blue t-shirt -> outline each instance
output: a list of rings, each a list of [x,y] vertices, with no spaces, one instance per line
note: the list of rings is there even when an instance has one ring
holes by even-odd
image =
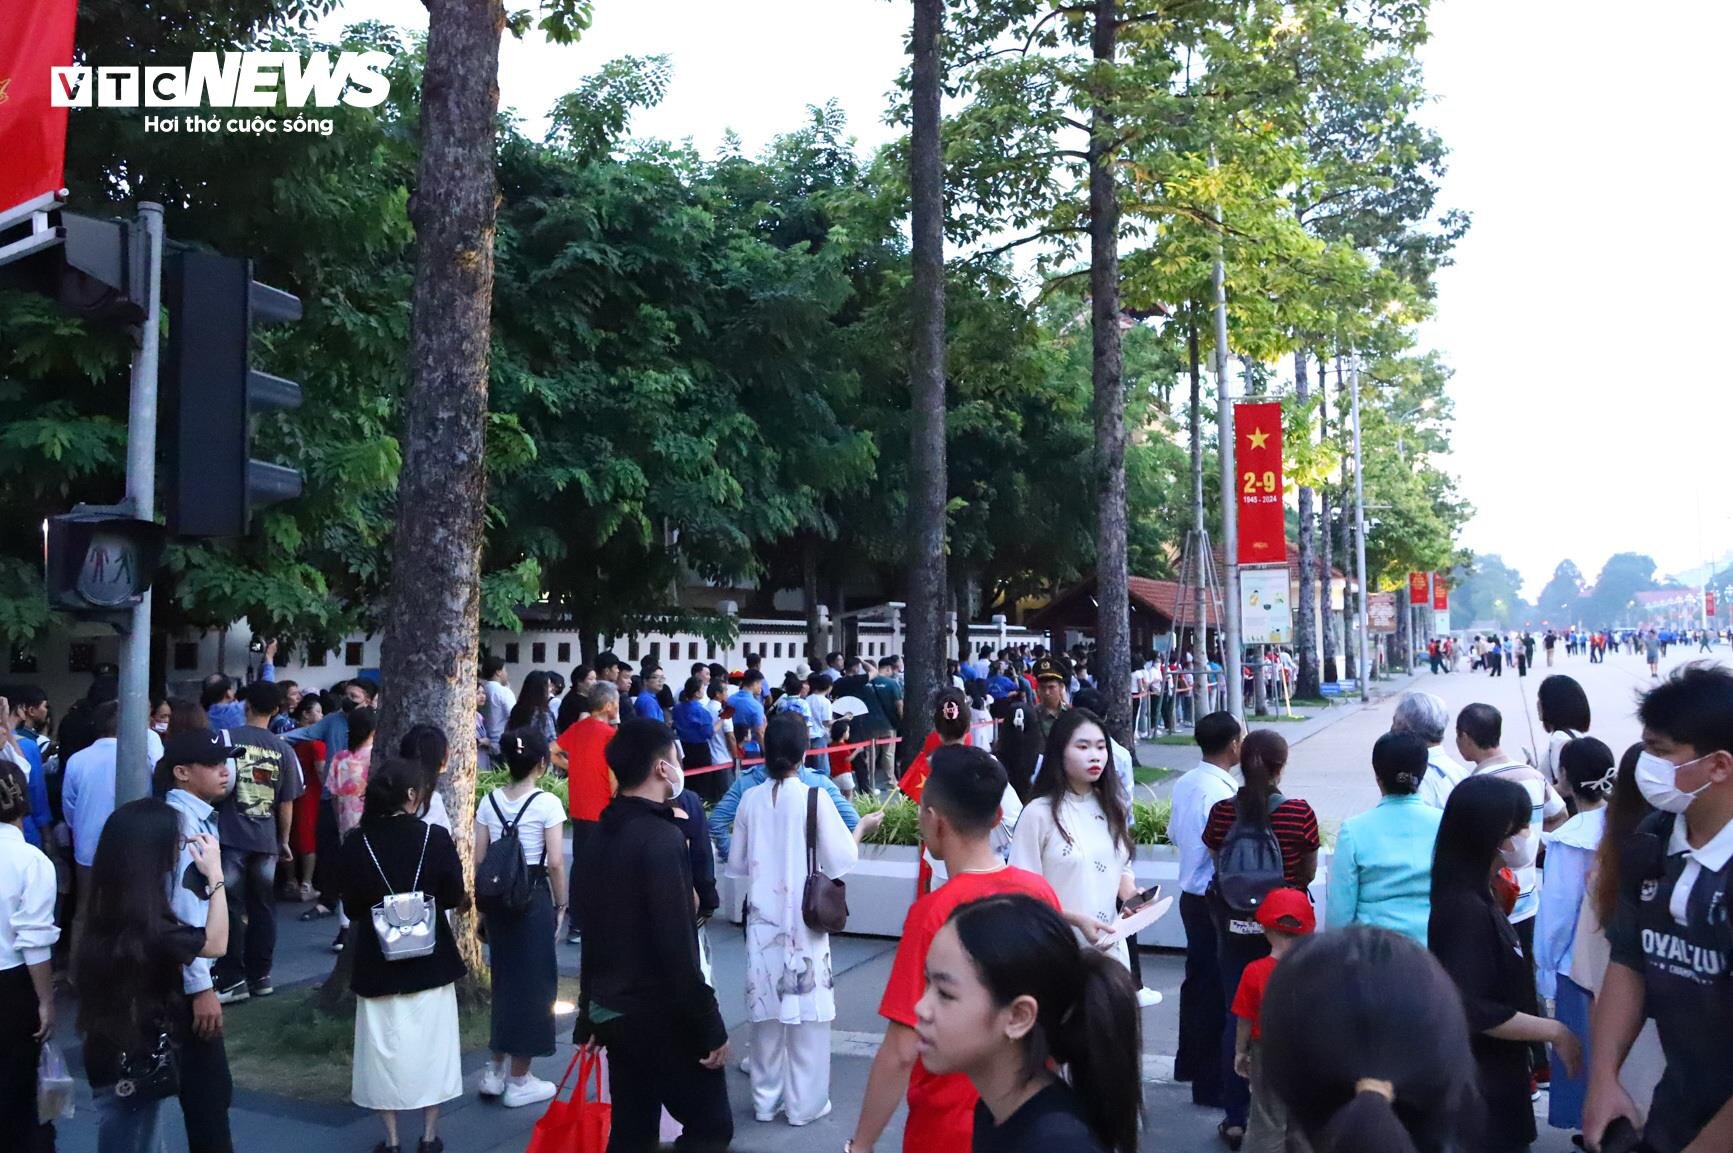
[[[712,728],[712,715],[701,701],[689,700],[676,703],[673,712],[673,725],[677,738],[682,742],[708,745]]]
[[[733,722],[737,740],[743,753],[755,756],[761,751],[755,736],[756,730],[766,725],[766,714],[758,697],[743,688],[728,698],[727,704],[733,711]]]
[[[990,696],[997,700],[1007,699],[1016,688],[1015,683],[1010,678],[1003,675],[996,675],[987,680],[987,690]]]
[[[646,688],[635,700],[635,715],[639,718],[646,718],[663,722],[666,718],[656,694]]]

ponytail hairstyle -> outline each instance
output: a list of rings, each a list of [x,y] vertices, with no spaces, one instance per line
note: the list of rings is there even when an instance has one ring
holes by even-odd
[[[1261,1013],[1264,1074],[1315,1148],[1333,1153],[1435,1153],[1480,1147],[1483,1114],[1474,1076],[1465,1012],[1454,982],[1427,950],[1400,934],[1362,924],[1301,939],[1272,971]]]
[[[376,729],[377,717],[376,710],[371,706],[359,706],[348,713],[348,751],[353,752],[358,750],[373,738]]]
[[[999,722],[996,731],[993,753],[1005,768],[1011,785],[1021,801],[1026,805],[1032,793],[1032,784],[1037,762],[1043,755],[1042,734],[1032,706],[1025,700],[1009,698],[995,703],[992,713]]]
[[[1031,799],[1046,799],[1050,804],[1055,827],[1068,846],[1074,843],[1071,833],[1064,827],[1062,805],[1070,789],[1064,764],[1066,750],[1080,729],[1087,725],[1096,727],[1108,744],[1103,772],[1092,787],[1107,821],[1113,845],[1131,856],[1134,852],[1129,827],[1129,818],[1121,797],[1119,775],[1106,725],[1099,716],[1085,708],[1074,707],[1061,713],[1054,723],[1047,740],[1040,767],[1030,791]]]
[[[419,762],[400,757],[394,757],[372,767],[369,773],[364,799],[361,826],[368,827],[403,813],[411,790],[425,790],[425,770]]]
[[[1279,778],[1287,762],[1289,750],[1285,738],[1272,730],[1264,729],[1247,733],[1241,744],[1241,767],[1244,783],[1236,795],[1236,818],[1255,826],[1269,824],[1269,799],[1276,794]]]
[[[952,686],[942,690],[935,696],[933,719],[933,728],[946,743],[955,743],[962,740],[969,732],[972,722],[969,702],[964,692]]]
[[[1582,801],[1605,802],[1612,798],[1618,773],[1617,764],[1611,750],[1601,741],[1592,737],[1577,737],[1561,746],[1557,755],[1559,771],[1568,781],[1572,794]]]
[[[1046,1069],[1050,1060],[1063,1068],[1085,1122],[1101,1144],[1114,1153],[1136,1153],[1142,1107],[1140,1030],[1135,991],[1127,968],[1098,950],[1081,948],[1072,929],[1052,906],[1029,896],[1009,893],[959,905],[949,919],[981,980],[997,1004],[1003,1007],[1026,995],[1037,1003],[1037,1024],[1023,1040],[1023,1076],[1031,1082]]]
[[[700,700],[704,695],[702,682],[695,676],[689,676],[685,682],[679,697],[680,702],[687,702]]]
[[[546,739],[538,729],[531,727],[523,727],[508,730],[502,734],[499,744],[501,753],[513,781],[518,782],[538,773],[545,767],[549,754]]]
[[[765,765],[767,776],[774,782],[780,782],[796,775],[806,755],[809,745],[808,727],[803,716],[790,710],[775,714],[767,723],[764,740]]]

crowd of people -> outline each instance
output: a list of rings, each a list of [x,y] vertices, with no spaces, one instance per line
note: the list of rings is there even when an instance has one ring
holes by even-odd
[[[1466,651],[1470,671],[1484,671],[1495,678],[1511,667],[1524,677],[1535,664],[1537,645],[1544,655],[1545,667],[1552,668],[1559,650],[1568,658],[1586,656],[1590,664],[1604,663],[1608,650],[1643,656],[1653,678],[1659,679],[1659,662],[1666,657],[1670,646],[1693,644],[1697,653],[1712,653],[1723,638],[1733,645],[1733,628],[1722,630],[1704,628],[1683,630],[1653,626],[1646,629],[1628,628],[1583,629],[1571,627],[1561,631],[1546,627],[1538,639],[1527,627],[1512,633],[1474,634],[1462,645],[1452,636],[1433,637],[1426,642],[1426,654],[1432,674],[1458,671]]]
[[[904,702],[898,664],[837,655],[768,693],[761,669],[696,665],[677,693],[653,661],[636,671],[607,654],[568,677],[535,671],[512,693],[499,662],[484,661],[476,694],[476,749],[501,782],[476,806],[473,870],[462,867],[440,790],[451,748],[439,727],[416,724],[391,752],[374,748],[379,687],[363,677],[317,695],[285,682],[207,683],[202,702],[157,702],[152,797],[114,804],[115,687],[101,678],[51,732],[45,699],[29,686],[9,690],[0,737],[0,1145],[51,1150],[53,1130],[35,1120],[36,1056],[55,1025],[55,976],[73,989],[103,1153],[155,1150],[163,1100],[178,1098],[193,1153],[231,1150],[224,1011],[271,994],[277,900],[305,903],[304,919],[336,918],[356,1009],[351,1098],[382,1117],[382,1152],[440,1153],[439,1109],[463,1094],[456,987],[466,972],[450,916],[475,907],[485,931],[492,988],[488,1056],[473,1089],[512,1108],[542,1103],[557,1092],[532,1066],[555,1051],[559,941],[577,944],[581,991],[573,1040],[605,1047],[617,1153],[656,1148],[669,1115],[685,1149],[725,1149],[735,1136],[724,1072],[732,1061],[719,997],[744,999],[754,1120],[802,1127],[830,1114],[830,1027],[838,1012],[830,936],[846,924],[835,890],[884,814],[861,815],[850,799],[892,788],[917,806],[923,865],[879,1010],[886,1026],[845,1152],[870,1153],[905,1102],[905,1150],[1135,1150],[1142,1125],[1140,1008],[1152,1003],[1121,921],[1152,899],[1132,871],[1131,751],[1115,740],[1082,656],[1010,651],[961,664],[932,703],[932,738],[897,757]],[[1548,742],[1533,763],[1506,752],[1499,710],[1407,692],[1369,758],[1382,800],[1342,824],[1329,862],[1322,924],[1309,895],[1325,842],[1313,807],[1282,789],[1288,742],[1218,709],[1192,725],[1202,762],[1174,782],[1168,837],[1177,848],[1186,955],[1175,1071],[1233,1149],[1520,1150],[1536,1140],[1535,1094],[1550,1086],[1548,1121],[1596,1147],[1621,1125],[1636,1126],[1655,1153],[1733,1149],[1733,993],[1728,912],[1733,866],[1733,672],[1691,664],[1650,688],[1639,705],[1645,740],[1619,757],[1593,736],[1587,694],[1563,674],[1539,683],[1536,708]],[[709,950],[719,871],[744,889],[744,987],[718,990]],[[568,804],[543,786],[563,776]]]

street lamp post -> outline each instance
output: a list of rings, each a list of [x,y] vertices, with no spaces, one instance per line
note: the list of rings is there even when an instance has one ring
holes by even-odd
[[[1369,701],[1368,623],[1365,528],[1359,378],[1359,359],[1357,353],[1350,356],[1350,385],[1352,440],[1355,480],[1355,537],[1357,580],[1359,588],[1357,607],[1359,630],[1357,654],[1361,681],[1361,697]]]

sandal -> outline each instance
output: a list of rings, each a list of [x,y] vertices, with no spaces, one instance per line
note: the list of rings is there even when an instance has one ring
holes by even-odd
[[[1244,1126],[1232,1125],[1224,1118],[1218,1125],[1218,1135],[1230,1150],[1237,1151],[1241,1148],[1245,1134]]]
[[[308,922],[336,915],[335,910],[326,908],[321,905],[316,905],[300,914],[298,920],[302,922]]]

